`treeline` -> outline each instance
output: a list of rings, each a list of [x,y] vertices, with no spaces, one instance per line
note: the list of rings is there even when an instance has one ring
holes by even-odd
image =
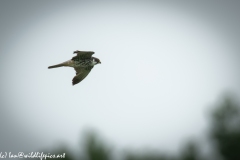
[[[209,130],[208,134],[206,138],[208,140],[210,148],[208,149],[211,151],[204,155],[202,152],[204,150],[198,142],[198,140],[187,143],[182,149],[180,153],[176,155],[166,154],[160,151],[159,152],[153,151],[141,152],[128,151],[124,152],[124,154],[117,156],[111,146],[107,145],[103,140],[98,138],[97,134],[93,132],[86,134],[84,138],[84,142],[82,145],[82,150],[77,154],[73,154],[73,152],[66,148],[62,149],[55,149],[49,153],[57,153],[61,154],[65,151],[66,155],[65,160],[240,160],[240,107],[238,103],[232,97],[226,97],[216,105],[214,110],[213,110],[209,120]]]

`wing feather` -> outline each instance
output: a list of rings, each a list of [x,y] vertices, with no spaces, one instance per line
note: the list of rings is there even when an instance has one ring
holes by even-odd
[[[80,82],[90,73],[91,69],[87,69],[78,67],[77,69],[76,67],[74,68],[76,72],[76,76],[72,79],[72,85],[74,85]]]
[[[72,53],[77,54],[77,55],[72,58],[72,60],[79,59],[90,59],[94,53],[93,51],[79,51],[77,50]]]

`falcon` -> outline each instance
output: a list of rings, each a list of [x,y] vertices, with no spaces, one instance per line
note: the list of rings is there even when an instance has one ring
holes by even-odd
[[[100,60],[97,58],[91,56],[95,53],[91,51],[81,51],[77,50],[72,53],[77,54],[76,56],[72,57],[72,59],[59,64],[53,65],[54,66],[49,66],[48,69],[66,66],[68,67],[72,67],[74,68],[76,72],[76,76],[72,79],[72,85],[78,84],[80,82],[88,75],[93,67],[98,64],[101,64]]]

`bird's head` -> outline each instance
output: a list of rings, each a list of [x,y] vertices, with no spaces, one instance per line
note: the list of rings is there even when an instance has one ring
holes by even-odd
[[[94,65],[98,64],[101,64],[101,62],[98,58],[92,57],[93,58],[93,62],[97,63]]]

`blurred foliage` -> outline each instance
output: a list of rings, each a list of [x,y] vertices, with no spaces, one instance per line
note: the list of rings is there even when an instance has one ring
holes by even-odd
[[[171,158],[168,156],[162,155],[158,153],[152,152],[148,152],[150,153],[129,153],[125,156],[124,160],[176,160],[175,158]]]
[[[87,158],[90,160],[111,160],[111,152],[110,147],[109,147],[104,143],[100,140],[98,139],[96,133],[92,132],[85,136],[86,138],[85,147],[85,153],[87,154]]]
[[[213,148],[216,152],[208,154],[217,154],[224,160],[240,160],[240,108],[238,104],[230,97],[226,97],[223,101],[216,106],[211,115],[209,131],[210,130],[209,143],[213,142],[217,148]],[[94,132],[89,132],[84,136],[83,151],[80,156],[85,158],[74,158],[68,150],[59,150],[55,153],[66,153],[67,160],[72,160],[76,159],[81,160],[115,160],[113,159],[122,160],[201,160],[205,159],[210,160],[217,160],[219,159],[206,158],[202,158],[201,153],[201,147],[197,141],[190,142],[183,146],[179,154],[173,155],[167,155],[160,152],[153,151],[145,152],[133,152],[127,151],[125,155],[123,155],[119,158],[113,157],[113,151],[104,141],[99,139],[98,135]],[[208,155],[207,157],[212,157],[212,155]]]
[[[211,123],[211,130],[210,128],[211,134],[211,138],[217,145],[217,150],[222,157],[226,160],[240,160],[240,112],[239,105],[235,102],[229,97],[227,97],[218,107],[213,113]]]
[[[190,142],[186,144],[183,148],[183,149],[178,157],[180,157],[177,159],[182,160],[197,160],[201,159],[199,157],[200,150],[199,147],[196,142]]]

